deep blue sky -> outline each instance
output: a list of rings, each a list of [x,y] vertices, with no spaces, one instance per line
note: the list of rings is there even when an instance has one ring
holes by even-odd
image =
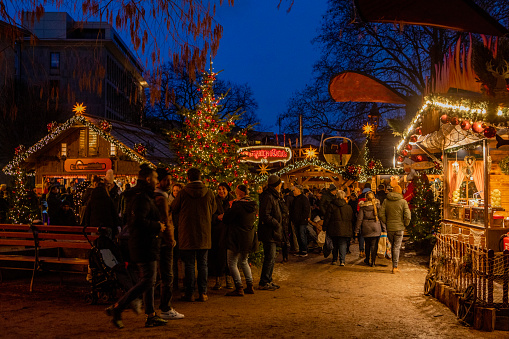
[[[216,19],[223,27],[223,33],[217,56],[214,60],[214,71],[224,70],[218,77],[238,83],[247,83],[252,89],[259,108],[257,113],[265,129],[278,132],[277,115],[285,110],[287,102],[294,92],[302,89],[312,78],[312,66],[319,56],[319,47],[310,43],[316,35],[321,23],[321,17],[325,14],[327,7],[327,0],[311,1],[296,1],[287,14],[288,1],[284,1],[278,11],[277,6],[279,0],[238,0],[233,7],[223,5],[216,13]]]

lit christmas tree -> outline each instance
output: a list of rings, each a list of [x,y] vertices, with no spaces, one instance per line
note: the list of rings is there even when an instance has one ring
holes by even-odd
[[[39,211],[37,197],[35,193],[32,194],[28,184],[28,177],[26,171],[18,167],[15,172],[15,185],[10,196],[10,205],[11,207],[8,214],[8,220],[13,223],[18,224],[27,224],[39,217]]]
[[[440,208],[441,204],[439,197],[435,197],[430,183],[425,174],[419,174],[414,178],[413,196],[409,204],[410,206],[412,215],[410,224],[407,230],[411,240],[415,243],[419,243],[425,246],[433,244],[434,234],[438,232],[439,230],[441,219],[441,212]]]
[[[220,119],[218,113],[221,101],[226,95],[215,96],[213,88],[217,73],[210,71],[203,74],[202,80],[197,89],[201,94],[200,102],[194,110],[183,109],[179,112],[185,117],[183,128],[170,133],[171,146],[176,152],[178,165],[170,168],[174,178],[179,181],[186,181],[186,173],[189,168],[194,167],[200,169],[204,182],[213,184],[221,182],[225,182],[233,184],[248,183],[248,169],[246,164],[240,162],[241,155],[237,152],[241,144],[246,142],[246,130],[234,131],[235,121],[239,119],[239,115],[232,115],[224,119]]]

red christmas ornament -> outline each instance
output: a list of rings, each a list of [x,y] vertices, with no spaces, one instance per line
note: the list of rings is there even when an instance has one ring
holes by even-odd
[[[449,123],[449,117],[445,114],[443,115],[442,115],[440,119],[443,124],[445,124]]]
[[[407,150],[403,150],[401,153],[401,155],[405,157],[408,156],[408,151]]]
[[[450,120],[451,124],[454,125],[458,125],[460,122],[458,118],[456,117],[452,117]]]
[[[423,161],[423,156],[421,155],[417,155],[416,158],[417,161],[419,162]]]
[[[496,133],[497,132],[495,127],[491,126],[490,126],[486,128],[483,133],[486,138],[491,138],[495,137]]]
[[[477,133],[482,133],[484,130],[483,123],[481,122],[474,122],[472,125],[472,130]]]
[[[467,120],[463,120],[461,123],[461,128],[464,130],[469,130],[471,127],[471,125],[469,121]]]
[[[422,135],[422,128],[420,127],[416,129],[416,134],[421,135]]]
[[[410,137],[410,141],[412,142],[416,142],[418,138],[418,136],[417,135],[413,135]]]
[[[398,157],[398,162],[403,162],[404,158],[401,156]]]
[[[413,147],[411,146],[413,145],[407,144],[405,147],[406,150],[411,151]]]

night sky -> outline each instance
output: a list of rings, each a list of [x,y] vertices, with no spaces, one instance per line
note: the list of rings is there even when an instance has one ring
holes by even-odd
[[[296,1],[288,14],[288,2],[284,1],[278,11],[277,6],[278,0],[245,0],[236,2],[233,7],[223,5],[216,14],[216,18],[224,29],[217,56],[214,60],[214,71],[224,70],[218,77],[238,83],[247,83],[253,90],[255,98],[259,105],[257,113],[263,124],[258,128],[278,132],[277,115],[285,110],[287,102],[293,93],[303,88],[312,78],[312,66],[319,56],[318,46],[310,43],[316,35],[321,23],[321,17],[326,13],[327,1]]]

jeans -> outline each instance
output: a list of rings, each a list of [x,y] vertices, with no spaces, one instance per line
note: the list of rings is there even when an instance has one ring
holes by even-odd
[[[233,278],[236,288],[242,288],[242,282],[240,274],[238,267],[239,262],[245,278],[248,285],[253,285],[253,280],[251,270],[248,261],[248,253],[244,253],[236,252],[229,250],[227,250],[227,257],[229,270]]]
[[[299,248],[299,253],[303,254],[307,253],[308,249],[307,236],[307,224],[303,225],[298,225],[296,226],[297,230],[297,233],[298,237],[297,237]]]
[[[365,239],[360,233],[358,236],[359,246],[359,250],[360,252],[364,252],[365,250]]]
[[[161,246],[160,253],[160,258],[159,265],[161,281],[161,291],[160,310],[164,312],[168,311],[172,308],[171,303],[172,299],[173,281],[174,278],[173,273],[173,248],[170,244],[170,246]]]
[[[364,239],[366,243],[366,257],[365,261],[369,261],[370,257],[371,259],[371,263],[374,265],[377,257],[378,244],[380,236],[377,237],[365,237]]]
[[[157,261],[150,261],[152,262],[141,263],[137,263],[140,274],[140,279],[137,284],[130,289],[117,303],[117,308],[120,312],[129,307],[130,303],[142,295],[143,295],[145,307],[145,313],[148,315],[154,313],[154,290],[157,274]]]
[[[188,297],[194,294],[195,285],[196,281],[195,274],[195,262],[197,263],[198,273],[198,290],[200,295],[207,294],[207,289],[208,269],[207,265],[208,249],[192,250],[182,250],[181,248],[180,252],[181,258],[184,263],[185,269],[185,276],[184,281],[185,293]]]
[[[262,268],[259,285],[263,286],[272,282],[272,275],[275,261],[276,251],[276,243],[272,242],[263,242],[264,258]]]
[[[336,236],[332,237],[334,247],[332,253],[333,256],[332,261],[337,263],[338,259],[338,253],[339,255],[339,260],[341,263],[345,263],[347,248],[347,244],[350,239],[349,237],[343,237]]]
[[[400,252],[401,247],[404,234],[404,231],[389,231],[388,233],[388,237],[389,241],[391,244],[391,250],[393,267],[396,268],[398,267],[398,264]]]

